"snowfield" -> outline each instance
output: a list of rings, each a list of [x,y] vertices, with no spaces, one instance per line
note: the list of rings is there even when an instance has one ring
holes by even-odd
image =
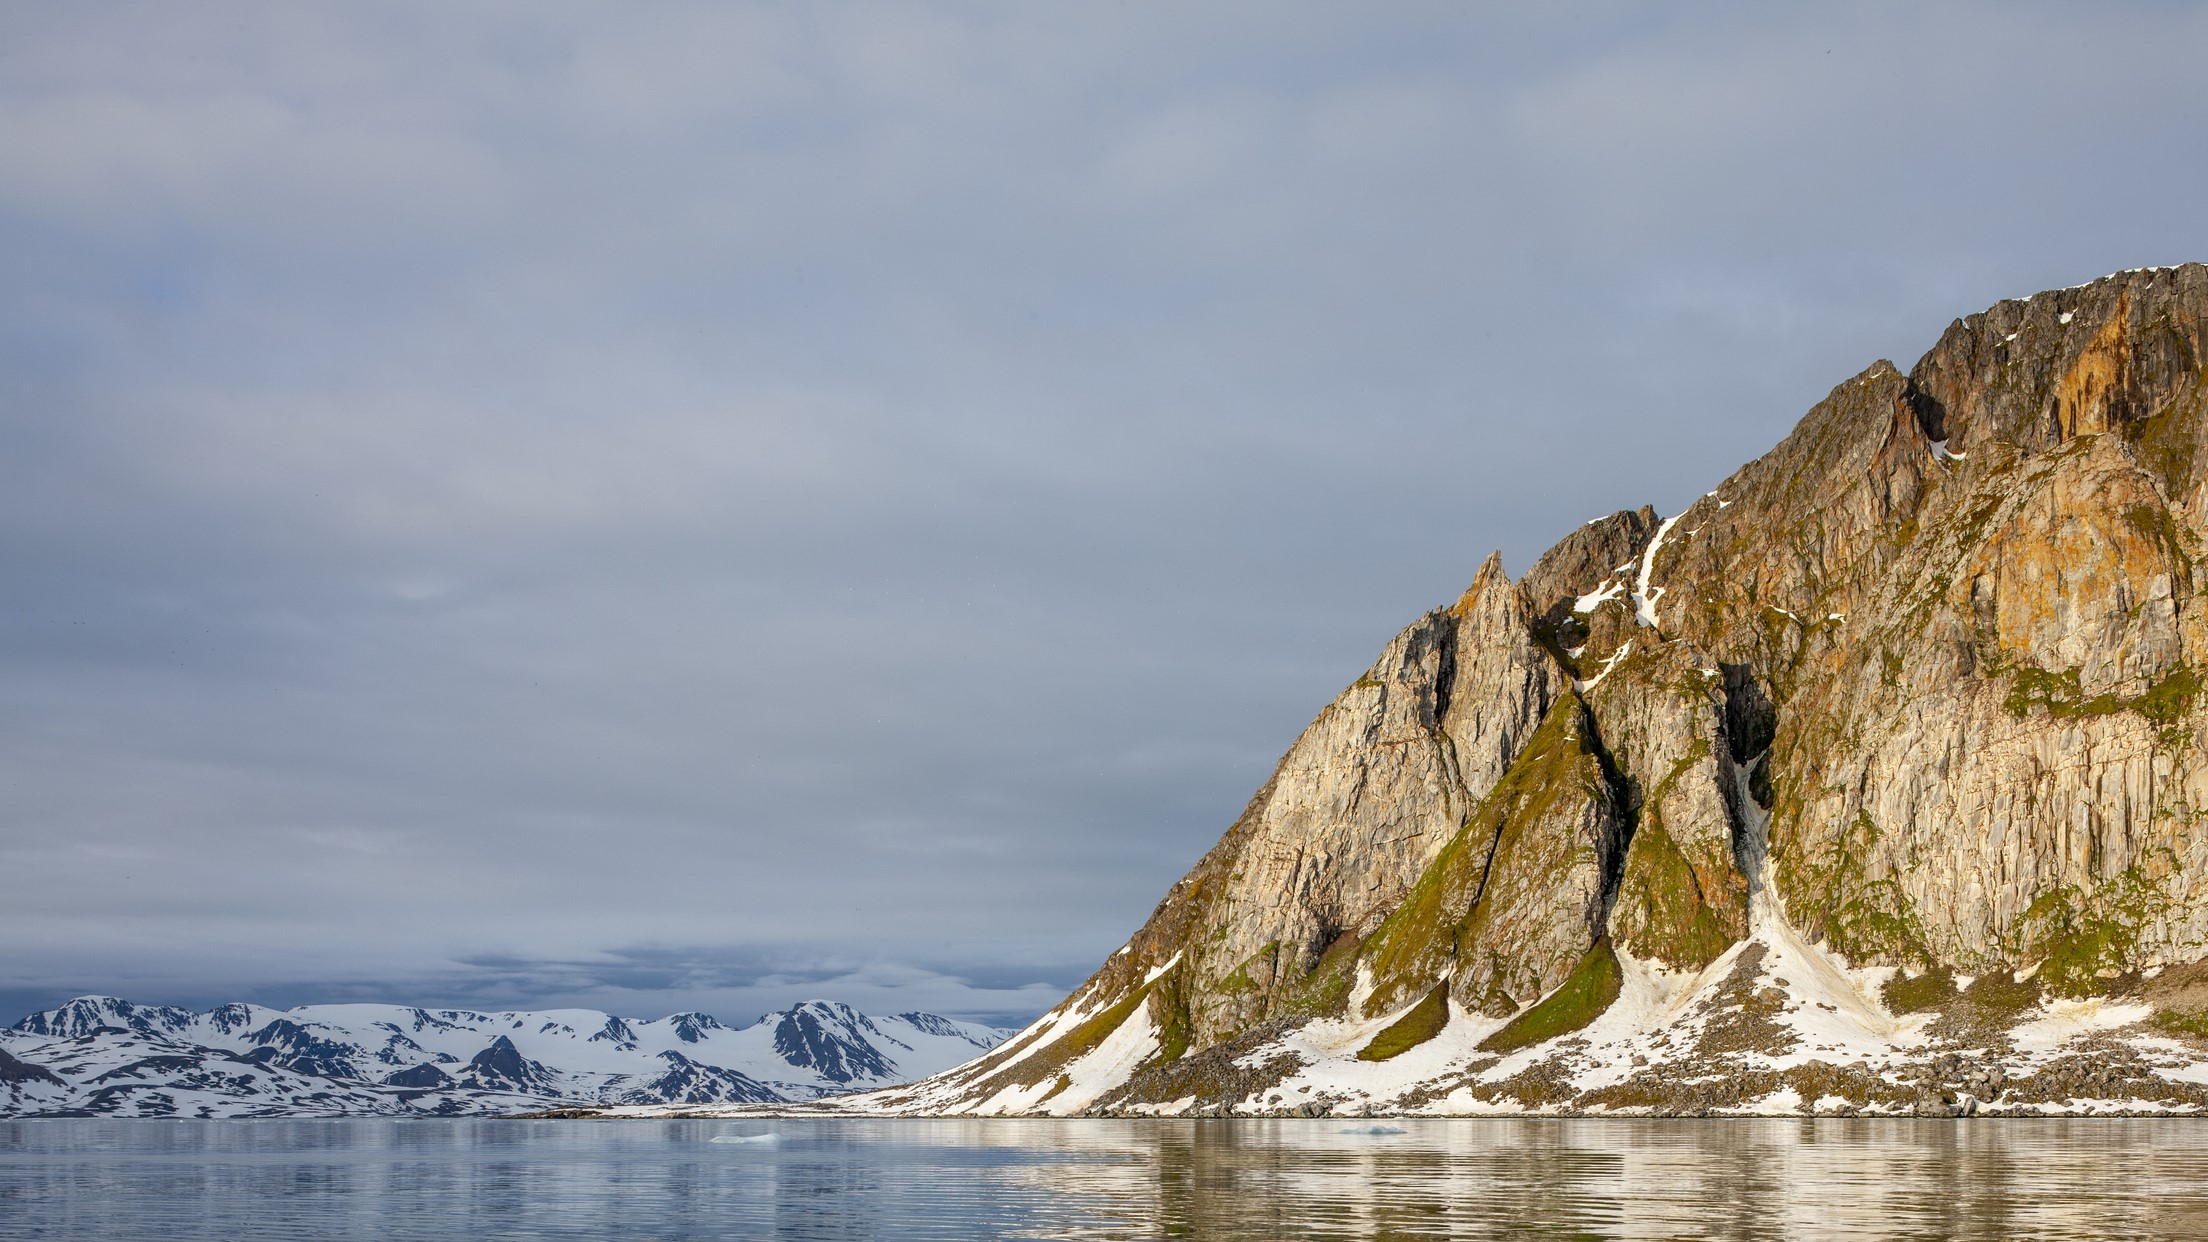
[[[873,1018],[846,1005],[813,1000],[736,1028],[695,1012],[645,1022],[587,1010],[488,1013],[366,1004],[306,1006],[286,1011],[236,1003],[203,1012],[86,996],[0,1031],[0,1115],[205,1117],[502,1114],[576,1105],[633,1104],[784,1103],[906,1082],[946,1069],[998,1045],[1009,1032],[924,1012]]]

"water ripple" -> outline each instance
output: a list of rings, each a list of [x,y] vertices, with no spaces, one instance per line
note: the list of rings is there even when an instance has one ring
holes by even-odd
[[[768,1138],[715,1122],[283,1121],[191,1122],[56,1120],[0,1122],[0,1238],[583,1238],[1376,1239],[1484,1237],[1827,1239],[1884,1238],[2026,1239],[2208,1236],[2208,1130],[2191,1121],[1820,1121],[1414,1121],[1345,1130],[1338,1121],[781,1121]]]

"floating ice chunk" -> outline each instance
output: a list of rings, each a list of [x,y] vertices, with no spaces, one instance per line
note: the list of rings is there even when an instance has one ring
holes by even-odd
[[[755,1135],[718,1135],[708,1139],[709,1143],[718,1144],[767,1145],[779,1143],[780,1135],[773,1133]]]
[[[1402,1127],[1380,1124],[1365,1126],[1343,1128],[1339,1133],[1347,1135],[1398,1135],[1407,1133]]]

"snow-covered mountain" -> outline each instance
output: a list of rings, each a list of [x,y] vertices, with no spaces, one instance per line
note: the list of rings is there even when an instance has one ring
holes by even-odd
[[[203,1012],[84,996],[0,1031],[0,1115],[235,1116],[440,1115],[507,1113],[563,1104],[776,1103],[911,1081],[963,1062],[998,1045],[1010,1032],[924,1012],[875,1018],[839,1003],[812,1000],[737,1028],[695,1012],[645,1022],[588,1010],[489,1013],[367,1004],[305,1006],[286,1011],[235,1003]]]

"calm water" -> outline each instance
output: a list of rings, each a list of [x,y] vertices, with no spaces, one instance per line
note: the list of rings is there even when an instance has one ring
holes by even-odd
[[[1603,1238],[2075,1238],[2208,1236],[2208,1121],[1403,1121],[1400,1134],[1349,1134],[1350,1121],[1141,1122],[1063,1121],[504,1122],[498,1121],[0,1121],[0,1238],[188,1238],[1056,1238],[1060,1239],[1534,1237]],[[710,1141],[773,1133],[771,1142]]]

